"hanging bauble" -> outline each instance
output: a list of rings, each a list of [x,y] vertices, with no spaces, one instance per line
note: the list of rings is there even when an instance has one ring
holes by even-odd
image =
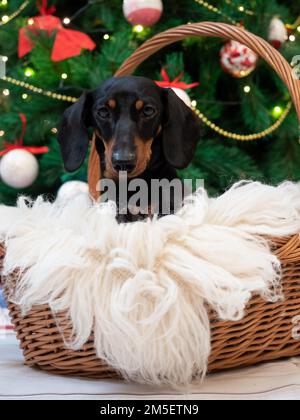
[[[185,90],[190,89],[198,86],[200,84],[197,82],[188,84],[180,80],[183,78],[184,74],[182,71],[174,80],[171,80],[165,68],[161,69],[161,74],[162,80],[156,82],[157,85],[163,88],[171,88],[177,95],[186,105],[190,107],[192,106],[192,102],[189,96]]]
[[[13,188],[18,189],[23,189],[28,187],[32,185],[36,179],[38,175],[39,171],[39,166],[36,158],[33,154],[26,150],[20,149],[15,149],[7,153],[1,158],[0,165],[0,177],[3,182],[7,185]]]
[[[245,77],[249,75],[256,67],[258,56],[256,53],[246,46],[237,41],[231,40],[225,44],[221,50],[220,54],[221,58],[221,64],[223,69],[234,77],[239,78]]]
[[[181,100],[189,107],[193,106],[192,105],[192,102],[189,96],[185,90],[174,87],[172,87],[172,89]]]
[[[161,16],[163,11],[163,5],[162,0],[123,0],[123,9],[124,15],[128,22],[133,25],[141,25],[147,27],[149,27],[157,23]]]
[[[271,21],[270,23],[268,37],[269,42],[277,49],[278,49],[287,41],[288,37],[288,32],[286,27],[282,20],[277,17],[274,17]]]
[[[78,181],[68,181],[63,184],[58,191],[57,196],[57,200],[62,201],[69,201],[71,200],[80,194],[84,194],[88,195],[89,189],[88,185],[86,182]]]

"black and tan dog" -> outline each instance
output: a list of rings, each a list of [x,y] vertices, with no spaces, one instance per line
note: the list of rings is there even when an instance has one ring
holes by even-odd
[[[178,177],[176,169],[186,168],[193,158],[197,142],[200,137],[200,122],[192,110],[170,89],[159,88],[153,81],[145,78],[133,77],[113,78],[108,80],[95,90],[83,94],[79,101],[65,111],[58,136],[61,148],[64,164],[67,171],[75,171],[81,166],[85,159],[89,143],[89,127],[93,128],[98,134],[96,146],[101,159],[101,172],[105,177],[118,181],[119,171],[126,171],[129,178],[142,178],[148,183],[153,179],[166,179],[170,181]]]

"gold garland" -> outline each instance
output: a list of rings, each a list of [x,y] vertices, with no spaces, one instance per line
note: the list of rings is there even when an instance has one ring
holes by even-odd
[[[1,79],[16,86],[21,87],[22,87],[33,92],[34,93],[40,94],[54,99],[67,102],[76,102],[78,99],[75,97],[71,97],[73,96],[59,94],[51,91],[42,89],[23,81],[18,80],[8,76],[5,76]]]
[[[201,111],[196,108],[192,108],[196,114],[201,120],[206,125],[213,130],[224,137],[236,140],[243,141],[248,141],[257,140],[265,137],[271,134],[279,128],[288,115],[292,107],[292,102],[290,101],[285,109],[282,114],[274,124],[265,130],[261,132],[253,134],[245,135],[230,132],[225,130],[218,126],[206,117]],[[50,98],[62,101],[74,103],[78,100],[78,98],[66,95],[59,94],[51,91],[42,89],[23,81],[20,81],[16,79],[6,76],[1,79],[16,86],[24,88],[33,92],[37,94],[41,94]]]
[[[6,15],[2,16],[2,21],[0,21],[0,26],[2,26],[8,23],[21,14],[24,9],[29,5],[30,1],[28,0],[27,0],[23,2],[17,10],[10,15],[8,16]],[[4,16],[6,17],[3,21]]]
[[[225,18],[233,24],[237,26],[242,26],[242,24],[238,22],[223,12],[217,7],[211,4],[204,0],[193,0],[197,3],[203,7]],[[227,4],[233,6],[231,7],[236,7],[237,11],[238,11],[247,15],[252,16],[256,16],[256,13],[252,10],[248,9],[241,5],[242,6],[235,6],[233,5],[231,0],[225,0]],[[300,14],[293,24],[286,24],[287,29],[294,30],[300,25]]]
[[[194,0],[195,2],[209,10],[225,18],[233,24],[237,26],[241,26],[241,24],[229,16],[228,16],[219,9],[218,7],[214,6],[206,1],[202,0]]]
[[[195,108],[193,110],[203,123],[204,123],[211,129],[224,137],[240,141],[249,141],[261,139],[271,134],[279,128],[288,115],[292,107],[292,102],[290,101],[282,114],[274,124],[265,130],[261,132],[254,134],[245,135],[229,132],[223,129],[215,124],[211,121],[199,110]]]
[[[255,14],[255,12],[249,9],[248,9],[241,5],[242,6],[237,6],[237,10],[242,13],[252,16],[256,15]],[[230,6],[235,7],[232,3],[232,1],[230,0],[225,0],[227,4],[232,5]]]

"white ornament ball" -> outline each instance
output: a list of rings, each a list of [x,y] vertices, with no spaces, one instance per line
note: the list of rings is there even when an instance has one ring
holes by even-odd
[[[123,0],[123,9],[124,15],[128,22],[133,25],[141,25],[147,27],[149,27],[157,23],[161,16],[163,11],[163,5],[162,0]]]
[[[274,17],[271,21],[270,23],[268,37],[269,42],[277,49],[278,49],[287,41],[288,37],[288,33],[287,29],[285,25],[278,17]]]
[[[62,185],[58,191],[57,196],[57,200],[62,201],[68,201],[73,199],[79,195],[84,194],[88,195],[89,193],[89,188],[87,183],[86,182],[78,181],[68,181]]]
[[[193,106],[192,105],[191,100],[189,96],[186,91],[178,88],[172,88],[172,89],[183,102],[189,107]]]
[[[0,177],[3,182],[9,186],[16,189],[23,189],[28,187],[32,185],[37,178],[39,171],[39,167],[38,162],[35,156],[31,153],[25,150],[20,149],[16,149],[9,152],[3,156],[0,162]]]
[[[246,46],[237,41],[232,40],[226,43],[221,50],[220,54],[221,58],[221,64],[223,69],[234,77],[239,78],[245,77],[249,75],[255,68],[258,60],[258,56],[256,53]]]

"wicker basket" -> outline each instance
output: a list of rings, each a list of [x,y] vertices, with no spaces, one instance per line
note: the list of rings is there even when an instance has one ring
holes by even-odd
[[[210,313],[212,337],[212,350],[209,362],[209,372],[236,367],[246,366],[283,357],[300,355],[300,342],[293,338],[293,330],[298,327],[294,323],[300,313],[300,244],[299,235],[292,237],[273,240],[274,252],[282,262],[283,270],[283,285],[285,301],[277,303],[267,303],[258,296],[254,296],[248,304],[245,317],[240,322],[219,322],[214,313]],[[27,316],[22,317],[17,306],[9,303],[9,309],[25,359],[25,363],[56,374],[73,375],[95,378],[119,377],[119,374],[96,356],[92,337],[80,351],[73,351],[65,348],[62,337],[48,305],[34,307]],[[300,120],[300,81],[293,78],[291,68],[281,54],[262,39],[240,28],[225,24],[205,22],[205,23],[187,25],[172,29],[156,36],[144,44],[127,60],[116,74],[116,76],[130,75],[141,62],[163,47],[188,36],[203,35],[214,36],[237,40],[245,44],[264,58],[277,72],[288,87]],[[89,182],[91,194],[96,197],[96,181],[100,178],[98,157],[93,143],[89,167]],[[59,327],[64,329],[64,336],[68,335],[69,324],[65,314],[59,314]],[[5,250],[0,243],[0,273]],[[17,278],[17,273],[9,278],[10,286]],[[7,279],[1,279],[6,287]]]

